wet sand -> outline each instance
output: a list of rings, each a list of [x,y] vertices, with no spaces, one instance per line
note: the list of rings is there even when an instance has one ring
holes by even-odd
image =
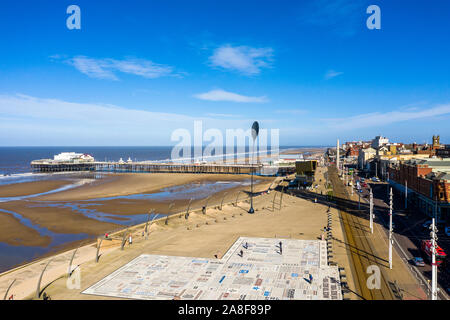
[[[52,232],[64,234],[70,234],[85,233],[91,235],[98,235],[109,230],[114,230],[120,228],[120,225],[99,221],[94,219],[88,218],[83,215],[73,211],[69,208],[57,208],[41,206],[36,208],[35,203],[26,201],[14,201],[10,202],[0,203],[0,209],[3,209],[15,212],[30,220],[34,224],[46,228]],[[24,228],[31,229],[20,224],[20,227],[12,230],[15,234],[21,234],[25,233]],[[0,226],[0,241],[4,242],[5,237],[2,233],[7,229],[3,226]]]
[[[104,178],[77,188],[72,189],[52,194],[42,196],[35,198],[36,200],[49,201],[64,201],[83,200],[145,193],[151,193],[167,187],[181,185],[194,182],[207,181],[242,181],[250,178],[250,175],[235,175],[213,174],[189,174],[167,173],[123,173],[108,175]],[[266,180],[271,178],[262,178]]]
[[[164,200],[152,199],[116,199],[87,202],[83,200],[156,192],[164,188],[196,182],[235,181],[246,181],[251,177],[247,175],[191,174],[148,174],[119,174],[109,175],[105,178],[68,190],[24,200],[5,202],[0,202],[0,209],[12,211],[27,219],[38,228],[45,228],[54,233],[61,234],[85,234],[91,236],[97,236],[123,228],[126,221],[126,216],[139,215],[144,215],[152,209],[157,213],[166,214],[170,213],[185,212],[189,199]],[[12,245],[35,246],[46,246],[51,242],[49,237],[43,236],[36,230],[24,225],[17,219],[9,214],[0,212],[0,241]],[[240,191],[249,191],[249,186],[238,185],[215,193],[208,199],[208,207],[219,205],[223,198],[225,203],[234,202],[239,192],[239,199],[244,199],[249,196]],[[25,184],[31,188],[26,191],[36,190],[39,192],[51,190],[73,182],[68,180],[56,181],[45,180]],[[112,222],[102,221],[86,216],[68,205],[82,205],[83,209],[99,211]],[[257,177],[258,183],[254,188],[255,192],[266,190],[275,178]],[[196,200],[192,201],[190,211],[198,209],[205,205],[207,196],[201,196]],[[23,183],[9,186],[9,190],[24,191]],[[11,192],[9,196],[17,196]],[[174,203],[169,212],[169,206]]]
[[[3,197],[27,196],[29,195],[47,192],[62,187],[71,183],[71,180],[49,180],[45,181],[35,181],[31,182],[17,183],[5,185],[0,186],[0,198]]]
[[[12,215],[8,213],[0,212],[0,241],[14,246],[34,246],[43,247],[48,246],[51,242],[51,238],[47,236],[41,236],[38,231],[31,228],[25,226],[17,219]]]

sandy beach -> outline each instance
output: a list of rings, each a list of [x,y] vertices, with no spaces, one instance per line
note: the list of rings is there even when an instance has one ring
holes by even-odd
[[[63,179],[61,180],[56,180],[38,181],[19,183],[9,184],[0,186],[0,197],[9,197],[24,196],[41,193],[47,192],[51,190],[57,189],[71,183],[70,180]]]
[[[20,221],[15,218],[10,214],[2,212],[0,212],[0,241],[11,245],[20,246],[18,245],[27,246],[37,246],[41,247],[49,245],[51,241],[50,237],[44,237],[39,234],[39,232],[31,228],[29,228],[20,223]]]
[[[83,239],[71,241],[66,239],[64,244],[58,244],[56,248],[52,248],[52,252],[65,250],[75,247],[88,238],[92,239],[106,233],[122,229],[136,221],[143,221],[147,219],[147,214],[152,209],[159,214],[174,214],[178,212],[185,212],[190,200],[189,188],[205,186],[207,192],[195,194],[190,206],[190,211],[198,210],[207,203],[208,207],[220,205],[221,202],[228,203],[235,201],[238,195],[241,200],[248,197],[244,191],[249,191],[250,175],[192,174],[148,173],[138,174],[124,173],[122,174],[107,174],[104,178],[95,180],[67,190],[21,200],[0,202],[0,242],[15,246],[48,247],[52,241],[52,237],[60,235]],[[10,197],[30,195],[54,190],[70,184],[74,184],[74,180],[65,180],[45,180],[1,186],[2,195]],[[255,177],[255,192],[266,190],[273,183],[274,177]],[[166,188],[178,187],[169,192]],[[161,192],[165,197],[157,197]],[[24,218],[29,224],[22,223]],[[140,198],[143,193],[146,197]],[[16,216],[20,214],[21,220]],[[51,233],[50,237],[45,233]]]
[[[166,226],[163,220],[151,224],[149,240],[145,241],[142,236],[143,224],[129,229],[133,234],[134,242],[133,246],[127,246],[124,251],[120,251],[120,242],[103,241],[100,251],[101,255],[99,264],[94,263],[95,245],[90,245],[80,248],[75,256],[74,265],[80,265],[82,276],[82,289],[92,284],[138,255],[144,253],[200,257],[222,257],[238,236],[273,237],[283,237],[299,239],[316,239],[321,236],[321,231],[326,222],[326,206],[315,204],[311,202],[285,195],[281,208],[278,202],[272,210],[273,198],[280,199],[280,192],[273,192],[255,198],[255,214],[251,215],[247,213],[249,204],[245,201],[240,201],[236,207],[228,203],[222,210],[210,208],[205,215],[200,212],[191,213],[188,220],[174,215]],[[16,299],[25,298],[31,298],[30,294],[35,290],[36,279],[48,259],[42,261],[11,273],[7,273],[0,278],[0,288],[4,288],[14,276],[20,279],[11,292],[16,295]],[[104,299],[106,297],[81,295],[79,290],[68,290],[65,286],[66,280],[64,277],[52,283],[46,290],[54,299]],[[43,281],[43,286],[67,272],[67,264],[72,252],[67,252],[56,256],[46,272]],[[21,278],[26,273],[33,276],[27,278]],[[111,236],[120,238],[121,232]]]
[[[97,180],[92,183],[85,185],[81,187],[43,196],[37,197],[36,200],[45,201],[64,201],[83,200],[127,195],[145,193],[151,193],[164,188],[196,182],[213,181],[242,181],[250,179],[250,175],[235,175],[213,174],[183,174],[179,173],[175,174],[167,173],[123,173],[119,174],[111,174],[102,179]],[[257,177],[261,180],[273,181],[272,178]]]

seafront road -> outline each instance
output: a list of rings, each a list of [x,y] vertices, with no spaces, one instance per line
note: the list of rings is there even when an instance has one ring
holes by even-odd
[[[394,246],[393,257],[393,268],[389,270],[388,251],[388,237],[379,220],[374,221],[374,233],[370,234],[368,206],[361,198],[361,206],[358,210],[358,196],[356,191],[352,196],[344,185],[343,181],[339,178],[335,167],[329,167],[328,171],[330,180],[333,186],[333,196],[339,209],[344,227],[349,249],[351,252],[353,270],[356,278],[358,286],[357,290],[364,299],[376,300],[395,299],[427,299],[427,295],[417,278],[412,274],[410,269]],[[369,289],[366,283],[369,276],[366,269],[371,265],[375,265],[379,267],[381,272],[381,287],[379,290],[375,289]]]

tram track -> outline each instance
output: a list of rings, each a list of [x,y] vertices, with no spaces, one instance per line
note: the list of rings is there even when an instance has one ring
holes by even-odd
[[[354,275],[356,279],[356,289],[362,298],[368,300],[392,300],[396,299],[390,287],[389,283],[382,269],[386,267],[386,261],[377,257],[367,237],[368,231],[367,227],[361,224],[357,216],[360,212],[357,210],[350,210],[344,207],[343,202],[338,199],[350,200],[347,190],[339,178],[336,167],[329,167],[328,169],[331,182],[333,186],[333,190],[334,196],[337,200],[338,211],[344,228],[346,241],[351,255],[351,259],[353,263]],[[370,275],[366,273],[368,267],[376,264],[380,269],[380,289],[369,289],[367,285],[367,280]]]

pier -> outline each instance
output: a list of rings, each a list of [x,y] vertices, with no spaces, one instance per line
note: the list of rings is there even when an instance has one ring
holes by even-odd
[[[42,160],[36,160],[31,162],[32,171],[41,173],[60,172],[92,171],[97,172],[112,172],[152,173],[198,173],[204,174],[208,173],[215,174],[249,174],[252,172],[257,175],[264,175],[265,169],[269,166],[261,164],[189,164],[166,163],[144,162],[86,162],[76,163],[68,161],[66,162]],[[279,167],[277,171],[276,175],[283,175],[290,174],[295,172],[295,166],[293,167]]]

